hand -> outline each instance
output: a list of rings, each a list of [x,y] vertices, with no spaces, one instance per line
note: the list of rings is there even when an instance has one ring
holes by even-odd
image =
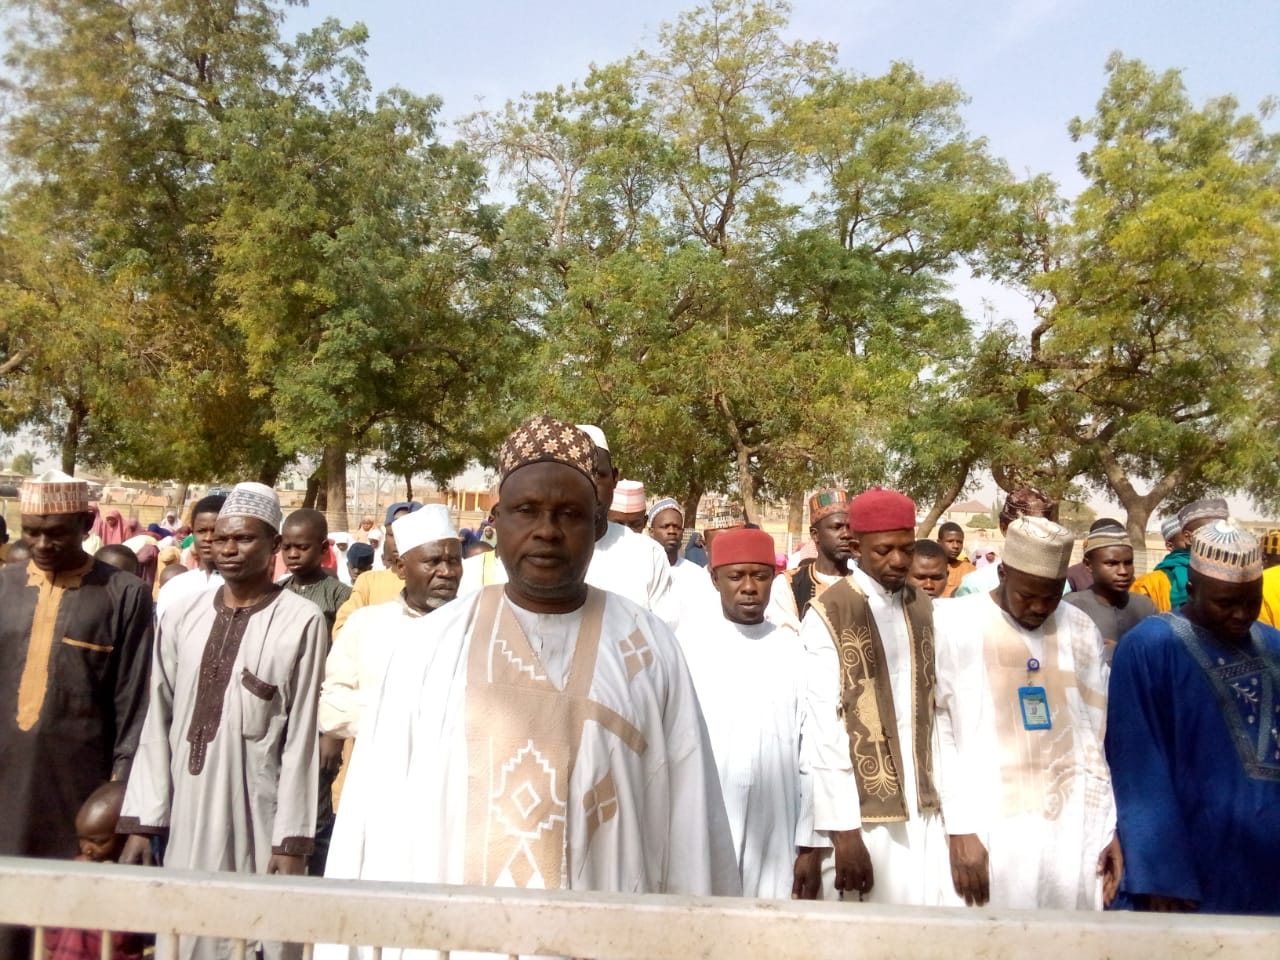
[[[1146,909],[1151,912],[1172,913],[1192,912],[1198,910],[1198,903],[1193,900],[1153,894],[1148,896]]]
[[[126,864],[150,866],[155,866],[155,861],[152,852],[151,836],[135,834],[129,836],[118,858],[119,864]]]
[[[1117,893],[1123,870],[1123,856],[1117,834],[1101,853],[1098,860],[1097,869],[1097,874],[1103,878],[1103,895],[1104,907],[1110,906]]]
[[[791,895],[792,899],[816,900],[821,888],[822,864],[826,851],[822,848],[801,847],[795,860],[793,870],[793,886]]]
[[[305,870],[305,857],[281,854],[273,854],[270,859],[267,871],[269,875],[276,874],[294,876],[304,875]]]
[[[861,836],[861,830],[832,831],[835,862],[835,886],[837,891],[864,894],[870,892],[874,884],[874,872],[869,853]]]
[[[983,906],[989,901],[989,869],[988,852],[976,834],[950,836],[950,857],[953,883],[956,893],[965,900],[966,906]]]
[[[321,734],[319,744],[319,763],[321,771],[325,774],[331,776],[336,776],[342,766],[344,739],[327,734]]]

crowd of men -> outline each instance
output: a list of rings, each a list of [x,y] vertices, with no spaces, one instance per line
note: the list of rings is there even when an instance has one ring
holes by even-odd
[[[348,587],[324,569],[331,540],[322,514],[306,509],[284,516],[274,490],[251,482],[193,506],[195,565],[158,590],[85,552],[93,521],[85,484],[55,473],[23,485],[21,535],[31,555],[0,570],[0,854],[108,860],[213,871],[624,892],[837,899],[897,904],[1280,914],[1280,632],[1261,620],[1280,610],[1280,534],[1260,541],[1230,521],[1223,500],[1188,503],[1164,527],[1169,553],[1150,575],[1134,580],[1134,546],[1116,520],[1094,523],[1073,566],[1074,536],[1056,522],[1056,504],[1031,489],[1009,495],[1000,516],[1003,556],[980,566],[965,559],[963,529],[944,523],[935,540],[917,540],[915,503],[894,490],[820,491],[809,500],[811,544],[780,571],[772,536],[748,523],[706,531],[707,566],[690,559],[681,504],[621,479],[602,431],[538,416],[519,426],[498,451],[499,489],[487,542],[468,554],[445,507],[402,502],[388,511],[381,570],[364,570],[371,522],[346,546],[355,581]],[[133,943],[77,938],[60,956],[128,956]],[[225,957],[224,941],[182,937],[182,958]],[[0,928],[0,956],[29,950],[26,930]],[[299,956],[297,945],[262,943],[263,957]],[[356,947],[317,947],[317,956],[354,956]]]

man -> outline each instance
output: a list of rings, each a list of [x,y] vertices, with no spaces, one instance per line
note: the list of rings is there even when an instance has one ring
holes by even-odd
[[[347,552],[348,571],[351,578],[353,588],[361,576],[372,571],[374,551],[367,543],[352,543]]]
[[[19,497],[22,540],[30,549],[30,559],[20,563],[14,555],[0,573],[0,767],[0,855],[71,859],[78,851],[74,821],[82,803],[105,779],[126,780],[145,716],[152,637],[151,599],[143,582],[85,554],[82,544],[91,525],[87,484],[54,470],[22,484]],[[0,926],[0,957],[30,956],[29,932]]]
[[[663,498],[655,503],[648,513],[649,535],[665,552],[670,568],[673,595],[681,617],[693,615],[694,611],[709,604],[714,608],[715,597],[711,582],[704,568],[683,557],[679,553],[683,537],[684,525],[683,510],[674,498]]]
[[[1091,570],[1083,555],[1080,561],[1069,566],[1067,572],[1067,582],[1071,593],[1088,591],[1094,582]],[[1096,532],[1104,529],[1108,529],[1120,525],[1118,520],[1111,518],[1098,518],[1090,525],[1086,540]]]
[[[1067,603],[1085,612],[1093,621],[1099,631],[1105,646],[1105,661],[1110,664],[1116,643],[1133,627],[1143,619],[1156,613],[1154,603],[1146,596],[1131,592],[1134,567],[1134,551],[1124,527],[1116,519],[1093,523],[1084,543],[1082,562],[1087,566],[1091,585],[1082,591],[1073,591],[1065,599]]]
[[[950,847],[951,875],[955,891],[968,905],[1003,908],[1098,909],[1113,896],[1119,877],[1112,793],[1101,747],[1106,705],[1106,673],[1099,634],[1089,617],[1075,607],[1062,605],[1063,587],[1074,541],[1068,530],[1041,517],[1014,519],[1008,529],[998,588],[990,594],[966,596],[935,607],[940,793]],[[1106,890],[1098,881],[1105,868]]]
[[[321,511],[310,509],[302,509],[292,512],[283,524],[281,550],[289,575],[279,582],[282,587],[316,604],[325,615],[327,640],[338,610],[351,594],[351,589],[326,572],[321,565],[326,556],[328,536],[327,520]]]
[[[221,585],[223,581],[216,567],[213,548],[213,537],[218,516],[225,500],[224,495],[209,495],[196,502],[192,514],[192,550],[198,563],[195,568],[173,578],[161,587],[155,605],[157,622],[172,603],[182,597],[211,590]]]
[[[915,504],[901,493],[875,488],[856,497],[847,505],[853,555],[859,566],[813,601],[802,623],[801,638],[806,655],[807,697],[802,736],[813,761],[816,829],[828,833],[835,855],[824,869],[824,889],[829,897],[840,896],[903,905],[937,905],[945,901],[946,847],[933,775],[934,675],[931,601],[906,584],[915,540]]]
[[[455,601],[417,624],[392,652],[376,708],[362,722],[326,876],[345,878],[611,891],[735,895],[740,889],[729,830],[711,751],[687,668],[671,633],[658,618],[625,598],[587,586],[585,578],[602,512],[593,482],[594,448],[587,434],[570,425],[539,415],[516,429],[499,450],[500,499],[493,511],[508,581]],[[346,947],[327,955],[347,956]]]
[[[1212,521],[1196,530],[1191,542],[1186,604],[1176,611],[1143,620],[1117,649],[1111,674],[1105,749],[1112,773],[1125,866],[1122,890],[1139,910],[1280,915],[1280,669],[1280,631],[1255,621],[1261,602],[1263,568],[1256,538],[1227,521]]]
[[[809,532],[817,554],[815,558],[802,560],[797,567],[779,574],[772,585],[769,619],[797,630],[812,600],[848,575],[852,551],[848,517],[848,496],[841,488],[818,491],[809,498],[810,525]]]
[[[240,483],[227,498],[215,526],[214,553],[224,584],[213,591],[184,597],[167,610],[159,623],[150,704],[137,761],[129,780],[120,832],[132,834],[120,859],[126,863],[151,863],[151,835],[167,834],[166,868],[300,875],[312,850],[316,822],[318,769],[316,712],[323,673],[325,628],[323,613],[314,604],[272,583],[273,562],[280,545],[281,509],[275,491],[259,483]],[[221,957],[230,949],[224,941],[183,937],[177,953],[185,960]],[[265,958],[301,957],[299,945],[262,944]]]
[[[1161,530],[1167,552],[1189,547],[1189,541],[1182,531],[1181,521],[1176,513],[1162,521]]]
[[[964,530],[958,523],[947,521],[939,527],[937,542],[944,552],[947,564],[947,577],[942,596],[949,597],[955,595],[963,578],[977,569],[976,565],[966,559],[962,559],[964,547]]]
[[[1173,550],[1162,559],[1155,569],[1134,581],[1130,591],[1150,598],[1159,612],[1164,613],[1176,609],[1186,602],[1190,559],[1188,545],[1195,532],[1202,527],[1228,518],[1229,510],[1225,500],[1216,498],[1196,501],[1183,507],[1178,514],[1184,546]]]
[[[687,661],[710,737],[730,825],[745,897],[816,899],[821,887],[822,849],[828,843],[812,831],[812,790],[801,788],[809,773],[801,770],[800,731],[803,700],[802,653],[790,628],[777,626],[764,618],[775,571],[773,538],[761,530],[738,528],[718,536],[712,545],[711,572],[719,603],[693,618],[682,619],[678,636]]]
[[[335,638],[344,627],[346,620],[357,610],[365,606],[386,603],[396,599],[403,587],[403,572],[400,568],[398,551],[392,527],[397,518],[421,510],[422,504],[413,501],[391,504],[386,513],[385,543],[381,550],[382,568],[373,570],[353,583],[352,592],[340,607],[335,617],[332,633]],[[372,539],[368,545],[376,550]]]
[[[1041,517],[1056,522],[1059,508],[1057,501],[1052,500],[1032,488],[1024,488],[1008,495],[998,519],[1001,536],[1005,536],[1011,522],[1020,517]],[[991,592],[999,586],[998,563],[994,562],[995,550],[988,552],[989,563],[962,577],[960,585],[951,596],[959,597],[974,594],[983,594]]]
[[[622,525],[637,533],[643,534],[646,523],[646,495],[643,482],[623,479],[618,481],[614,489],[608,511],[608,521]]]
[[[1262,539],[1261,546],[1264,570],[1263,577],[1263,604],[1258,620],[1273,627],[1280,625],[1280,530],[1268,530]]]
[[[907,584],[935,600],[943,598],[949,582],[949,555],[946,545],[939,541],[921,539],[916,541],[907,580]]]

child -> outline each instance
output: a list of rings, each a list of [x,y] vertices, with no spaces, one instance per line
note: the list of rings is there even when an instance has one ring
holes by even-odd
[[[916,542],[912,561],[907,580],[908,584],[925,593],[935,600],[941,598],[948,585],[949,556],[944,545],[934,541],[921,539]]]
[[[92,793],[79,810],[75,823],[80,852],[74,859],[91,862],[115,862],[127,838],[115,832],[124,799],[125,787],[124,782],[111,782],[102,785]],[[46,960],[98,960],[102,955],[102,931],[66,928],[52,928],[46,931]],[[146,938],[138,934],[111,932],[111,957],[115,960],[142,960]]]

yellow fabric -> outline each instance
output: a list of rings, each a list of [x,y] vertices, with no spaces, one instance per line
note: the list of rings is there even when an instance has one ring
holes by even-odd
[[[1280,566],[1272,566],[1264,571],[1263,578],[1263,600],[1262,607],[1258,620],[1274,627],[1280,627]]]
[[[396,599],[403,588],[403,580],[393,571],[384,569],[367,571],[361,574],[354,583],[350,597],[337,611],[332,632],[335,639],[348,618],[357,610],[364,606],[380,604]]]
[[[1154,570],[1136,579],[1130,589],[1131,592],[1143,595],[1151,599],[1159,613],[1166,613],[1172,609],[1171,600],[1171,585],[1168,577],[1162,570]]]

